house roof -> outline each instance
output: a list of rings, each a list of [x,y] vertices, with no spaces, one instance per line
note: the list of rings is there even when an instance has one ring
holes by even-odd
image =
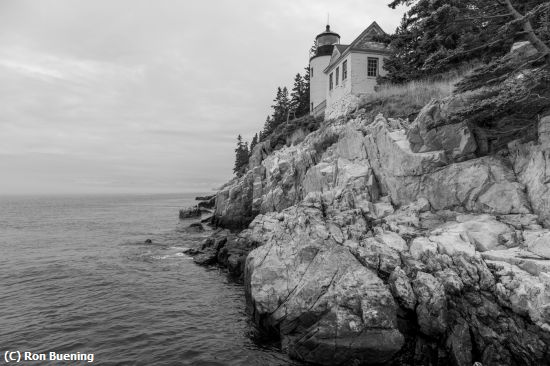
[[[338,51],[340,54],[344,52],[349,46],[350,45],[346,45],[336,44],[335,47]]]
[[[373,38],[378,35],[384,35],[386,34],[380,26],[375,21],[369,26],[349,45],[335,45],[335,48],[328,66],[324,71],[326,73],[330,72],[335,65],[339,63],[341,59],[351,52],[355,51],[358,52],[370,52],[382,54],[389,54],[390,51],[386,45],[382,43],[373,41]]]

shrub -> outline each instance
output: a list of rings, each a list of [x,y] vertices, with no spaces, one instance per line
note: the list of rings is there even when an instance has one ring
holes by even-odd
[[[312,116],[308,115],[302,117],[291,120],[283,123],[276,127],[274,131],[267,137],[270,141],[270,145],[272,149],[277,149],[282,147],[286,145],[287,138],[291,136],[296,130],[302,129],[306,131],[306,133],[310,133],[320,128],[323,118],[316,118]]]

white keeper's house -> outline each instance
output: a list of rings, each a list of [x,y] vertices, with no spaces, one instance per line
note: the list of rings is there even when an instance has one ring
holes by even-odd
[[[385,58],[390,54],[390,50],[384,43],[376,42],[374,37],[386,34],[377,23],[373,22],[349,45],[340,45],[340,36],[331,30],[328,24],[324,33],[317,35],[315,43],[315,50],[310,56],[310,113],[317,117],[325,112],[325,118],[332,118],[342,114],[364,94],[373,93],[376,85],[378,75],[383,76],[387,73],[382,67]]]

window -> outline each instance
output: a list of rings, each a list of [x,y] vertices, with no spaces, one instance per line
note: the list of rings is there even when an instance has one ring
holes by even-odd
[[[335,84],[337,87],[339,84],[339,67],[337,67],[335,73],[336,71],[336,75]]]
[[[333,88],[333,74],[332,72],[329,76],[329,90],[332,90]]]
[[[310,77],[311,77],[315,76],[313,74],[313,67],[311,67],[310,70],[310,75],[311,73]]]
[[[347,61],[346,59],[343,63],[342,68],[342,80],[346,80],[347,78]]]
[[[370,58],[369,56],[368,60],[367,69],[367,73],[368,77],[377,77],[378,75],[378,58]]]

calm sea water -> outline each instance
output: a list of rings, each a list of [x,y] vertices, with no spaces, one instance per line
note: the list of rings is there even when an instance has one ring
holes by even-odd
[[[209,233],[191,234],[185,231],[190,222],[180,222],[177,217],[179,208],[193,204],[193,195],[122,195],[114,196],[0,197],[0,351],[15,351],[73,353],[93,353],[95,365],[294,365],[276,347],[256,342],[252,336],[254,332],[246,313],[242,286],[231,282],[222,271],[195,266],[191,259],[181,253],[184,248],[194,246]],[[53,362],[28,362],[23,364],[57,364]],[[145,239],[151,239],[154,244],[144,244]],[[73,361],[62,364],[86,364]]]

